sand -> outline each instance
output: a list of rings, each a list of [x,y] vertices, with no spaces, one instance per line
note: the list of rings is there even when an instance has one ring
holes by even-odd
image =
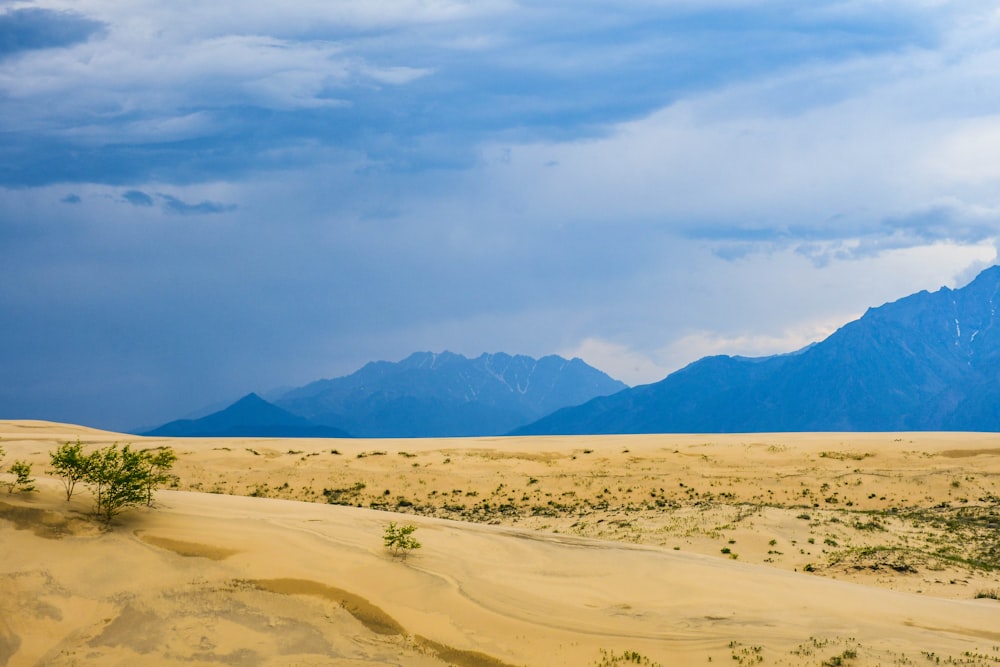
[[[1000,601],[976,595],[998,590],[1000,439],[996,434],[810,434],[393,440],[147,439],[46,422],[0,421],[4,471],[17,458],[33,463],[38,491],[0,495],[0,665],[595,665],[645,665],[1000,664]],[[49,450],[78,438],[89,448],[117,441],[140,447],[172,446],[178,454],[176,487],[157,491],[156,506],[123,513],[107,531],[90,518],[91,495],[83,488],[67,503],[60,481],[45,477]],[[388,522],[414,523],[423,546],[404,559],[391,557],[381,543]]]

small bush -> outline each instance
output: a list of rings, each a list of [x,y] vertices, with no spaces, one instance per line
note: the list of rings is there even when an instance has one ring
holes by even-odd
[[[14,474],[16,478],[14,482],[7,482],[8,486],[8,492],[13,493],[15,489],[21,492],[30,492],[35,490],[34,479],[30,477],[31,473],[31,465],[23,460],[17,460],[11,465],[10,472]]]
[[[412,536],[418,527],[411,524],[400,526],[391,521],[386,528],[383,537],[384,544],[392,553],[393,557],[398,557],[405,559],[409,552],[422,547],[421,543]]]
[[[85,480],[87,460],[82,451],[82,445],[78,438],[76,443],[65,442],[59,446],[55,452],[50,452],[51,472],[58,476],[63,483],[66,493],[66,501],[70,500],[74,492],[77,482]]]
[[[153,492],[156,488],[170,481],[172,477],[169,472],[178,458],[172,449],[168,447],[162,447],[154,452],[147,451],[142,453],[145,457],[146,472],[144,483],[147,505],[152,507]]]
[[[81,465],[85,470],[83,481],[91,490],[95,499],[95,514],[106,524],[110,524],[114,517],[129,507],[144,504],[151,505],[153,490],[168,479],[167,473],[177,457],[170,448],[163,448],[156,452],[132,450],[128,444],[119,449],[116,442],[103,449],[97,450],[82,459]]]

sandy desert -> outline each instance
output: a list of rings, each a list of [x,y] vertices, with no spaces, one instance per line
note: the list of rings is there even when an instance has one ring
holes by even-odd
[[[843,665],[1000,664],[1000,435],[939,433],[691,435],[398,440],[162,439],[136,437],[47,422],[0,421],[4,472],[17,459],[31,462],[38,490],[0,494],[0,665],[526,665]],[[66,501],[60,481],[48,476],[48,452],[78,438],[87,449],[117,442],[145,449],[169,444],[178,455],[174,483],[156,493],[155,507],[126,511],[106,530],[90,516],[93,501],[85,488]],[[386,551],[381,536],[390,521],[413,524],[422,547],[401,559]]]

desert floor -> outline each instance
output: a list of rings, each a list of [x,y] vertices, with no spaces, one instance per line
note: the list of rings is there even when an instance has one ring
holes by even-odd
[[[0,491],[0,665],[615,665],[624,664],[847,665],[1000,664],[1000,469],[1000,435],[939,433],[694,435],[398,440],[169,439],[140,438],[45,422],[0,421],[3,472],[17,459],[31,462],[39,490],[26,493]],[[170,445],[178,455],[175,487],[156,492],[156,507],[130,510],[105,531],[90,515],[93,499],[83,488],[67,503],[60,481],[47,477],[48,456],[60,443],[79,439],[88,449],[120,441],[143,449]],[[423,546],[405,559],[393,558],[381,543],[388,522],[412,523]]]

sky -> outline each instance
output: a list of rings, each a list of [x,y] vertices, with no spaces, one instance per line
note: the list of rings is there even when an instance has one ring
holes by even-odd
[[[1000,8],[987,0],[535,0],[293,0],[285,3],[227,0],[75,0],[28,2],[0,0],[0,418],[46,419],[120,430],[147,428],[241,396],[352,373],[370,360],[399,360],[416,351],[576,356],[631,385],[653,382],[707,354],[765,355],[792,351],[826,336],[871,308],[921,290],[960,287],[996,261],[1000,229]]]

